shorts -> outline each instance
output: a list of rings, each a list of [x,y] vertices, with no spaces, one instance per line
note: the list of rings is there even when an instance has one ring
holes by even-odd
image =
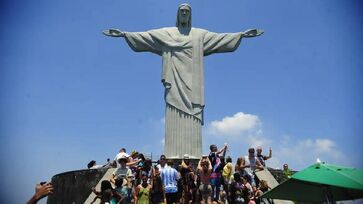
[[[200,192],[202,196],[202,197],[209,196],[210,196],[212,192],[212,188],[211,185],[207,184],[201,184],[199,187]]]
[[[220,186],[221,182],[220,181],[221,179],[220,174],[213,172],[211,175],[210,181],[212,186]]]
[[[165,194],[166,198],[168,204],[170,203],[174,203],[179,202],[178,199],[178,193],[176,192],[174,193],[167,193]]]

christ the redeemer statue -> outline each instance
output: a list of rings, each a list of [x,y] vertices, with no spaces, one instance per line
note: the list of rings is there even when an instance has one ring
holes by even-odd
[[[253,37],[261,35],[264,32],[256,29],[251,29],[244,32],[232,33],[216,33],[201,29],[191,27],[191,7],[187,4],[181,4],[178,9],[177,16],[176,27],[170,27],[151,30],[144,32],[124,32],[117,29],[109,29],[102,32],[106,35],[113,37],[124,37],[131,48],[136,52],[142,52],[146,51],[154,53],[162,57],[162,82],[165,88],[166,115],[165,118],[165,155],[169,158],[182,158],[184,154],[189,154],[191,158],[200,158],[202,151],[202,134],[201,127],[203,124],[203,113],[205,105],[204,98],[204,74],[203,57],[214,53],[231,52],[237,49],[243,37]]]

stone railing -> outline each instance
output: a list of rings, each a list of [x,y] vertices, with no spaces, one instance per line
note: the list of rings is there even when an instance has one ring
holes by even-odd
[[[97,184],[106,172],[108,168],[102,168],[100,169],[94,169],[88,170],[90,169],[81,170],[66,172],[53,176],[51,181],[54,188],[54,192],[49,196],[47,200],[47,204],[83,204],[88,197],[91,193],[91,188],[96,186]]]

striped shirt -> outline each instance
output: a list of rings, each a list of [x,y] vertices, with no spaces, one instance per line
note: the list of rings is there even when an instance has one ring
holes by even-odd
[[[177,180],[179,180],[179,175],[177,171],[173,168],[169,166],[165,166],[161,172],[161,177],[163,184],[165,188],[165,193],[174,193],[178,191],[177,184]]]

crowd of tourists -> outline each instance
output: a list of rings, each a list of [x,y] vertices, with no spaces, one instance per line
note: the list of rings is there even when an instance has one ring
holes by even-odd
[[[101,182],[101,188],[99,192],[94,188],[91,189],[97,196],[93,202],[98,203],[100,198],[101,203],[121,203],[125,204],[132,203],[138,204],[181,203],[252,203],[273,203],[273,200],[261,199],[260,196],[270,188],[266,180],[259,180],[254,173],[265,168],[265,161],[272,157],[272,151],[270,147],[268,155],[262,155],[262,147],[252,148],[248,148],[248,155],[240,157],[233,164],[232,157],[226,156],[227,145],[225,144],[219,151],[216,145],[211,145],[209,155],[204,155],[195,162],[186,154],[179,160],[168,159],[165,155],[161,155],[158,161],[154,163],[149,159],[146,159],[143,154],[134,151],[129,155],[123,147],[116,156],[113,162],[109,161],[104,165],[97,165],[95,161],[91,161],[88,165],[90,169],[106,167],[116,167],[110,178]]]

